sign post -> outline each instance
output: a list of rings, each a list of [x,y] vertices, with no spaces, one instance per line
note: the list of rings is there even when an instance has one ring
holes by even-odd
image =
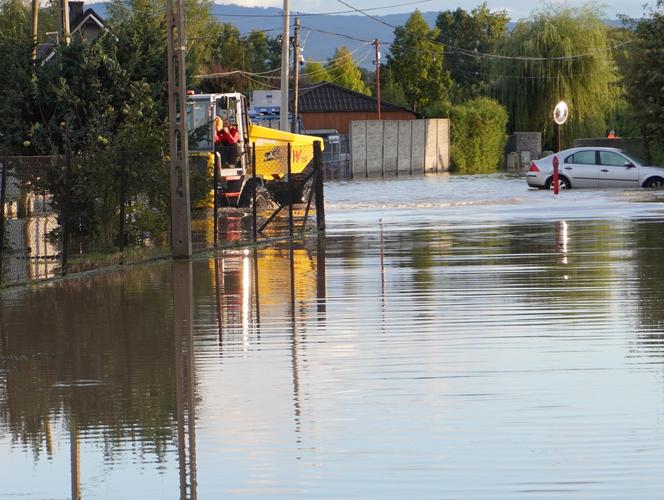
[[[559,161],[557,156],[553,156],[553,177],[554,195],[558,195],[559,193]]]

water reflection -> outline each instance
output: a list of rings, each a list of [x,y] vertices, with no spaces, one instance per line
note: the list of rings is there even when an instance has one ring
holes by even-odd
[[[657,497],[663,482],[650,472],[664,463],[664,439],[659,439],[664,285],[661,221],[560,221],[483,224],[400,225],[388,220],[366,231],[343,230],[321,238],[269,248],[227,251],[208,261],[150,266],[37,288],[8,291],[0,301],[0,465],[10,473],[3,490],[12,496],[148,498],[241,496],[298,498],[331,497],[435,497],[466,498],[503,498],[539,496]],[[53,469],[69,471],[69,477],[50,480]],[[29,467],[16,459],[22,452],[33,455]]]

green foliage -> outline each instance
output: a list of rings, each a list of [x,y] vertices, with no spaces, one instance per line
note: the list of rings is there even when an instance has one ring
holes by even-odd
[[[329,73],[321,63],[316,61],[310,61],[305,64],[302,75],[303,79],[310,83],[317,83],[331,80]]]
[[[31,75],[32,71],[31,56],[33,45],[29,31],[30,19],[28,6],[20,0],[6,0],[0,4],[0,51],[2,63],[0,74],[0,129],[0,154],[25,154],[26,150],[24,143],[28,138],[28,132],[31,125],[32,114],[34,110],[31,105],[32,97],[35,87]]]
[[[519,22],[509,37],[505,38],[499,49],[500,53],[515,58],[498,60],[493,71],[501,75],[496,82],[496,95],[509,111],[512,131],[540,131],[544,133],[545,143],[552,147],[555,142],[555,132],[552,115],[556,102],[566,100],[570,110],[569,120],[561,129],[563,147],[569,146],[573,139],[581,137],[603,137],[606,130],[605,116],[615,103],[618,92],[618,83],[615,65],[611,57],[606,26],[601,19],[601,13],[590,7],[575,9],[552,6],[549,10],[535,14],[530,20]],[[523,57],[539,58],[543,60],[519,59]]]
[[[119,215],[122,209],[138,199],[146,200],[151,206],[165,211],[166,204],[161,177],[168,176],[161,161],[166,132],[160,119],[160,109],[152,94],[152,87],[145,80],[132,80],[128,70],[119,63],[117,46],[111,36],[104,36],[93,42],[74,40],[71,46],[60,45],[50,63],[39,67],[37,74],[38,90],[37,98],[43,120],[32,127],[32,142],[46,154],[52,154],[61,159],[53,164],[44,178],[34,179],[33,184],[53,194],[53,206],[70,221],[73,235],[83,237],[95,248],[107,249],[113,247],[120,225]]]
[[[362,79],[362,74],[358,66],[354,60],[352,54],[346,46],[342,46],[335,51],[332,58],[328,62],[325,68],[330,77],[330,81],[347,88],[367,95],[371,95],[371,91]]]
[[[453,97],[457,99],[465,99],[476,96],[488,95],[490,79],[487,75],[487,59],[477,56],[473,56],[471,52],[484,53],[494,53],[500,39],[507,35],[507,25],[509,18],[506,11],[491,11],[485,2],[470,12],[458,8],[454,11],[444,11],[439,14],[436,21],[436,26],[439,31],[439,41],[449,49],[446,55],[446,64],[456,85]],[[461,52],[468,50],[471,54]]]
[[[507,110],[496,101],[490,98],[480,97],[452,107],[450,112],[451,124],[451,171],[463,173],[483,173],[495,171],[501,163],[506,139],[506,130],[508,119]]]
[[[437,41],[440,34],[437,28],[431,30],[419,11],[417,9],[409,18],[404,26],[397,27],[394,32],[395,36],[388,58],[388,63],[394,83],[399,85],[403,92],[409,107],[414,111],[418,112],[434,102],[446,99],[451,83],[449,73],[443,70],[443,48]]]
[[[656,156],[657,151],[664,151],[664,1],[658,0],[656,8],[649,10],[649,16],[637,21],[631,20],[634,40],[630,47],[629,57],[624,63],[625,69],[623,73],[626,87],[626,97],[630,104],[635,118],[640,127],[650,151],[650,156]]]

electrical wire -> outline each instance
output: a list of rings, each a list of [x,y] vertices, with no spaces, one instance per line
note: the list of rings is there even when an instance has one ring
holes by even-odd
[[[283,18],[285,14],[228,14],[221,13],[212,15],[220,17],[233,17],[256,18]],[[321,16],[328,15],[347,14],[357,12],[354,8],[353,10],[334,11],[315,13],[300,13],[292,11],[290,13],[291,16],[297,15],[302,17]],[[395,4],[368,8],[364,10],[368,11],[381,10],[430,2],[434,0],[416,0],[414,1],[406,2]]]
[[[437,45],[446,48],[450,48],[460,53],[477,57],[501,59],[502,60],[510,60],[530,62],[558,60],[574,60],[596,55],[599,51],[594,51],[581,54],[577,54],[569,56],[547,57],[511,56],[496,54],[483,53],[461,48],[450,44],[445,45],[437,41],[425,37],[423,41],[427,41],[433,45]],[[364,10],[356,8],[343,0],[337,0],[338,2],[371,19],[384,25],[392,28],[396,30],[397,27],[365,12]],[[608,50],[614,50],[624,46],[632,42],[632,39],[614,46]],[[394,43],[384,44],[387,45],[394,45]]]

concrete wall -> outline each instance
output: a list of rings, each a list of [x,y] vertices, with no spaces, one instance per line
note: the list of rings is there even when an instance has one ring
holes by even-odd
[[[449,119],[431,119],[429,120],[355,120],[350,122],[350,147],[352,176],[359,178],[389,176],[403,176],[446,171],[449,167]]]
[[[613,139],[603,138],[581,138],[574,141],[573,147],[580,147],[584,146],[591,147],[609,147],[623,149],[641,157],[645,156],[645,148],[643,138],[617,138]]]

